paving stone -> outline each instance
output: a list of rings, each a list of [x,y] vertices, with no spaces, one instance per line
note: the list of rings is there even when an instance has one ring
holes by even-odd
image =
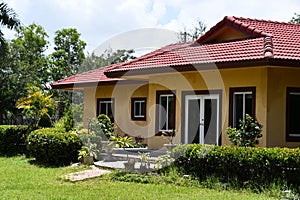
[[[66,179],[71,181],[72,182],[80,181],[93,178],[98,177],[104,174],[111,173],[109,172],[111,171],[107,170],[100,169],[94,166],[92,166],[92,169],[88,170],[86,170],[69,174],[65,176]]]

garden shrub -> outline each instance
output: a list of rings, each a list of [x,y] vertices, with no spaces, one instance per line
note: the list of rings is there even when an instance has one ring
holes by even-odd
[[[26,153],[26,140],[29,133],[34,129],[33,127],[25,126],[5,125],[1,125],[0,128],[0,155],[4,155],[9,156]]]
[[[98,117],[98,121],[100,122],[101,131],[102,130],[107,139],[109,139],[111,135],[114,131],[114,124],[113,124],[108,116],[104,114],[100,114]]]
[[[38,127],[43,127],[43,128],[47,127],[51,127],[52,125],[52,121],[50,115],[47,113],[43,113],[38,121]]]
[[[73,130],[75,122],[73,116],[73,112],[71,108],[69,108],[65,114],[63,118],[63,121],[64,127],[67,132]]]
[[[81,141],[78,135],[74,132],[65,132],[61,129],[49,128],[45,128],[43,129],[39,129],[34,131],[29,134],[27,141],[27,146],[29,154],[36,159],[37,162],[43,164],[53,166],[59,166],[68,165],[72,162],[76,162],[78,157],[78,151],[81,149],[82,145]]]
[[[107,138],[102,129],[103,125],[98,121],[99,120],[95,118],[92,118],[88,119],[88,131],[89,133],[97,135],[102,137],[103,140],[107,140]]]
[[[191,145],[184,145],[174,149],[173,154],[178,156],[173,165],[178,168],[182,173],[192,175],[203,180],[207,179],[209,177],[216,177],[222,181],[227,182],[230,180],[235,180],[240,184],[250,183],[259,187],[273,183],[279,180],[295,186],[300,184],[300,149],[298,148],[293,149],[285,148],[261,148],[226,146],[217,146],[195,144]]]
[[[64,116],[55,122],[54,127],[55,128],[63,130],[66,132],[70,131],[74,129],[74,125],[75,123],[73,118],[73,114],[71,109],[70,109],[68,110],[67,110]]]
[[[79,136],[84,147],[86,151],[96,159],[99,160],[101,156],[102,146],[102,140],[101,136],[97,135],[93,132],[87,133],[81,133],[84,131],[80,131],[82,132],[79,132]]]
[[[226,132],[227,132],[229,140],[234,144],[234,145],[248,147],[246,146],[253,147],[254,147],[259,138],[263,137],[262,136],[262,126],[256,119],[252,117],[248,114],[246,114],[245,118],[239,121],[239,127],[237,128],[228,127]]]

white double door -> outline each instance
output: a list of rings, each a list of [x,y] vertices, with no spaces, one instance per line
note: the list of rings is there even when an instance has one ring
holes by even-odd
[[[219,145],[219,109],[220,111],[219,104],[219,94],[207,94],[205,95],[185,95],[185,124],[184,139],[184,143],[188,144],[192,143],[209,144]]]

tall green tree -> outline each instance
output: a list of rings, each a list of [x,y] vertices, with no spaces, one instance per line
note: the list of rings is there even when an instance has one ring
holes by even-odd
[[[48,47],[48,36],[43,27],[39,25],[33,23],[28,26],[23,26],[17,29],[16,38],[12,40],[11,46],[12,50],[11,54],[14,54],[16,68],[17,70],[16,72],[19,76],[19,85],[21,81],[22,82],[28,83],[37,86],[41,88],[47,88],[47,83],[49,82],[49,78],[50,72],[48,66],[49,65],[47,57],[45,53]]]
[[[13,9],[8,6],[5,2],[0,2],[0,23],[2,27],[6,27],[6,28],[10,29],[14,29],[20,26],[20,22],[18,18],[17,19],[17,15]],[[2,33],[2,28],[0,30],[0,38],[1,46],[5,45],[5,41],[3,31]]]
[[[87,44],[80,38],[81,34],[74,28],[65,28],[55,32],[54,43],[55,44],[54,48],[54,52],[50,55],[51,65],[51,80],[56,81],[69,76],[74,75],[78,73],[82,63],[85,58],[84,50]],[[71,103],[81,104],[83,100],[83,96],[82,92],[76,91],[69,92],[67,91],[59,91],[55,90],[57,91],[53,91],[55,95],[56,99],[59,103],[60,106],[58,110],[66,112],[70,106]],[[59,116],[63,115],[63,113],[59,112]]]
[[[93,54],[87,56],[85,60],[83,62],[80,68],[80,72],[84,72],[86,71],[95,69],[113,64],[119,63],[121,62],[125,62],[133,59],[137,57],[133,56],[134,50],[122,50],[112,51],[112,49],[107,49],[106,51],[99,56],[96,56],[93,52]]]
[[[45,51],[47,48],[48,41],[46,39],[48,36],[42,27],[36,24],[32,24],[26,27],[20,27],[16,29],[16,38],[7,44],[6,49],[6,54],[2,56],[6,59],[1,63],[0,76],[0,123],[8,123],[6,119],[10,117],[14,118],[14,122],[16,120],[16,116],[21,116],[20,112],[15,106],[18,99],[27,95],[25,87],[29,84],[37,86],[42,89],[45,89],[47,85],[49,74],[48,70],[47,58],[45,55]]]
[[[13,9],[9,7],[3,0],[0,4],[0,125],[5,120],[8,124],[7,120],[11,115],[12,117],[15,110],[13,103],[11,103],[11,99],[15,97],[15,95],[12,89],[10,89],[14,87],[14,83],[18,79],[11,79],[13,72],[10,68],[10,63],[12,63],[11,56],[8,55],[9,47],[8,49],[8,44],[5,39],[3,32],[3,28],[14,29],[20,26],[20,22],[16,14]]]
[[[290,22],[298,24],[300,24],[300,14],[294,13],[295,16],[291,18],[293,19],[290,20]]]
[[[203,22],[199,20],[196,25],[192,28],[190,29],[186,29],[188,28],[184,27],[183,30],[179,31],[178,35],[178,39],[179,43],[182,43],[194,41],[200,37],[205,31],[207,27]]]
[[[9,53],[13,51],[11,51],[9,44],[6,47],[6,52],[2,57],[3,59],[1,63],[0,74],[0,124],[9,124],[16,120],[16,116],[18,115],[18,111],[15,107],[15,103],[22,93],[24,92],[22,88],[19,88],[18,84],[19,80],[19,76],[20,75],[15,72],[17,71],[13,54]]]
[[[52,62],[52,71],[51,69],[52,79],[55,81],[78,73],[79,70],[82,63],[85,58],[84,50],[86,46],[86,43],[80,39],[80,33],[74,28],[67,28],[69,29],[64,29],[56,31],[54,41],[55,46],[54,51],[51,55]]]

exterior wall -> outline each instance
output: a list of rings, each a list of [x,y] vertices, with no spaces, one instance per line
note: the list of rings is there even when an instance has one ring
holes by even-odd
[[[98,87],[92,87],[84,88],[84,127],[87,128],[88,124],[88,119],[90,118],[94,118],[96,117],[97,103],[97,98],[111,98],[113,89],[115,87],[111,86],[102,86]]]
[[[223,124],[222,138],[223,144],[229,145],[230,143],[226,134],[226,129],[230,123],[228,121],[229,117],[229,88],[234,87],[256,87],[256,97],[255,114],[258,121],[260,123],[263,125],[263,131],[262,129],[263,136],[260,140],[258,146],[266,146],[267,140],[266,136],[267,130],[266,119],[267,121],[267,114],[266,116],[267,108],[267,67],[254,67],[250,68],[246,68],[232,69],[221,70],[222,76],[226,90],[226,96],[224,100],[223,104],[226,110],[226,116],[225,121],[222,122]]]
[[[156,90],[176,90],[176,135],[174,139],[174,143],[181,143],[181,140],[183,132],[181,124],[181,117],[183,116],[182,109],[182,91],[205,90],[221,90],[222,94],[221,99],[222,103],[221,107],[222,111],[221,121],[222,139],[222,145],[231,145],[227,138],[225,131],[228,126],[229,110],[229,87],[256,87],[256,114],[258,121],[264,125],[263,130],[264,133],[266,132],[266,106],[267,100],[266,96],[267,80],[267,67],[252,67],[250,68],[227,69],[221,70],[209,70],[198,72],[188,72],[173,74],[172,75],[168,74],[154,75],[150,76],[149,82],[151,83],[149,86],[149,103],[151,108],[156,102]],[[159,136],[154,136],[155,132],[155,120],[152,120],[149,124],[149,143],[148,141],[149,148],[158,149],[162,147],[163,143],[167,143]],[[263,137],[260,141],[259,146],[266,146],[266,134],[263,135]],[[151,109],[151,113],[150,116],[155,117],[155,109]]]
[[[125,133],[135,137],[144,136],[144,134],[147,139],[148,131],[148,125],[147,127],[149,117],[147,115],[147,121],[131,121],[131,97],[147,97],[148,93],[148,85],[138,85],[132,84],[128,85],[122,84],[115,85],[107,86],[89,87],[84,89],[84,127],[88,128],[87,127],[89,118],[95,118],[97,110],[97,98],[114,98],[114,112],[115,124],[118,128],[119,133]]]
[[[268,68],[268,94],[267,125],[268,129],[267,134],[267,142],[266,146],[271,147],[277,146],[282,147],[300,147],[300,142],[286,142],[286,91],[287,87],[296,87],[300,88],[300,69],[296,68],[278,67]]]
[[[115,120],[119,128],[122,132],[135,137],[145,137],[149,148],[156,149],[162,148],[164,143],[168,143],[160,136],[155,136],[156,116],[156,91],[161,90],[174,90],[176,94],[176,135],[174,139],[174,143],[182,143],[182,120],[183,116],[182,109],[182,92],[191,91],[221,90],[221,98],[221,145],[230,145],[226,133],[226,128],[228,127],[229,111],[229,89],[232,87],[256,87],[256,109],[255,111],[257,119],[263,126],[263,137],[260,139],[259,146],[265,146],[269,147],[278,146],[294,147],[300,144],[295,142],[285,142],[286,91],[286,87],[300,87],[300,69],[283,67],[285,68],[266,66],[261,67],[235,68],[216,70],[207,70],[199,72],[190,72],[149,75],[149,84],[144,85],[134,84],[129,85],[121,84],[113,86],[103,86],[84,88],[84,124],[87,128],[87,118],[96,117],[97,98],[114,98],[115,104]],[[133,121],[131,118],[131,97],[147,97],[147,114],[146,121]]]

